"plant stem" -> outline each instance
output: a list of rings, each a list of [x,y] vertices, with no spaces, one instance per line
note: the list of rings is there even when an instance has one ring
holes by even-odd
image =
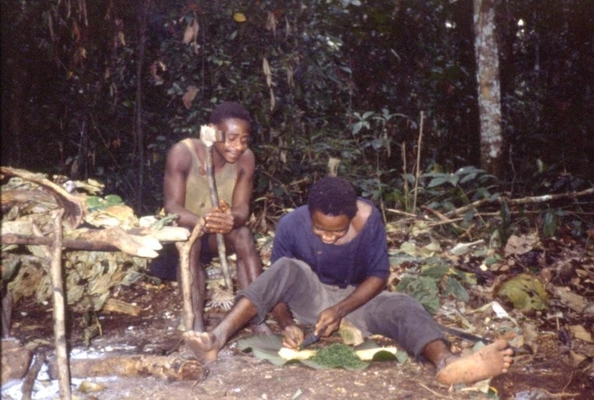
[[[416,214],[417,201],[418,195],[418,187],[420,172],[420,164],[422,144],[423,129],[424,119],[424,114],[422,110],[420,113],[420,121],[419,134],[417,150],[417,159],[415,175],[415,181],[414,196],[413,207],[412,212]]]

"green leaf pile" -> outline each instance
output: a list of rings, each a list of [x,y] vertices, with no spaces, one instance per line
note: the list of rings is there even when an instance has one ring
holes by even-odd
[[[352,348],[346,345],[338,343],[335,343],[325,348],[321,349],[311,358],[308,360],[330,368],[336,368],[341,367],[354,370],[363,369],[367,367],[369,363],[361,361]]]

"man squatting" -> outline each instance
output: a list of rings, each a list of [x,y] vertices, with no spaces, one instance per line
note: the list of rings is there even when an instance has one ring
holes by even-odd
[[[200,260],[208,260],[208,253],[217,254],[216,233],[223,234],[227,251],[237,253],[237,278],[240,289],[245,289],[262,271],[262,264],[256,249],[251,231],[246,225],[249,216],[255,166],[255,156],[248,147],[250,135],[251,116],[242,105],[232,102],[224,102],[213,110],[209,119],[209,124],[224,133],[225,142],[214,142],[212,151],[213,168],[217,184],[217,191],[221,205],[219,209],[211,207],[210,195],[206,171],[206,147],[198,138],[187,138],[175,144],[168,153],[164,176],[164,208],[167,213],[179,215],[178,224],[192,230],[202,216],[205,220],[204,235],[193,246],[190,253],[190,266],[192,278],[191,295],[194,318],[193,327],[194,331],[201,332],[205,330],[203,313],[206,290],[206,274]],[[253,333],[272,333],[265,323],[252,326]]]
[[[200,361],[207,362],[216,360],[219,351],[234,334],[248,323],[260,323],[270,311],[282,328],[283,346],[297,348],[304,338],[303,332],[296,324],[293,317],[304,324],[315,325],[314,332],[326,337],[337,330],[343,317],[365,335],[378,334],[391,338],[417,359],[428,360],[437,370],[436,380],[444,384],[471,383],[507,372],[513,360],[513,352],[507,341],[501,339],[468,356],[460,356],[451,352],[447,341],[439,326],[419,302],[407,295],[385,291],[389,272],[386,231],[380,212],[370,201],[357,197],[353,185],[340,178],[328,177],[320,180],[311,187],[307,205],[300,207],[281,218],[275,233],[271,259],[272,265],[247,287],[237,293],[235,304],[221,322],[209,332],[188,331],[184,333],[185,340]]]

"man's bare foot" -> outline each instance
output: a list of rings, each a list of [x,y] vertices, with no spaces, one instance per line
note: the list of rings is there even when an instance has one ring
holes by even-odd
[[[212,333],[191,331],[186,331],[183,335],[185,342],[195,354],[198,360],[205,363],[217,360],[217,358],[220,348],[217,343],[216,338]]]
[[[508,371],[513,359],[513,351],[506,340],[498,340],[493,343],[468,356],[460,357],[456,358],[451,361],[442,369],[438,371],[436,378],[438,382],[450,385],[458,383],[470,383],[475,382],[499,375]]]

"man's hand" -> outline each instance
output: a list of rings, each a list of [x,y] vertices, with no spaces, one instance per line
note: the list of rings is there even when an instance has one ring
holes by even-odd
[[[224,200],[222,200],[219,208],[213,208],[209,210],[205,217],[205,223],[206,221],[205,230],[206,233],[215,233],[228,234],[234,227],[234,219],[229,206]]]
[[[319,316],[315,326],[315,332],[318,333],[322,332],[322,336],[326,337],[330,335],[334,332],[339,329],[340,323],[342,318],[334,307],[330,307],[322,311]]]
[[[282,346],[290,348],[297,349],[302,342],[304,338],[304,334],[302,330],[298,326],[294,325],[289,325],[283,329],[282,334]]]

